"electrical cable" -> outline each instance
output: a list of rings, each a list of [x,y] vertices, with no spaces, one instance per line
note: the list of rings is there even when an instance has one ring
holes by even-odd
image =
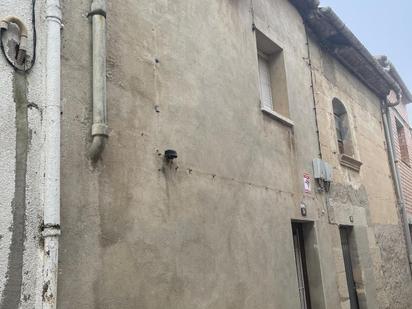
[[[33,42],[33,51],[32,58],[28,67],[24,66],[26,65],[26,61],[24,59],[24,63],[23,68],[22,68],[16,65],[6,54],[3,42],[3,35],[5,31],[6,33],[6,29],[0,29],[0,47],[1,51],[9,64],[10,65],[17,71],[22,72],[29,72],[33,67],[35,63],[36,59],[36,52],[37,38],[36,25],[35,12],[36,0],[32,0],[32,20]]]

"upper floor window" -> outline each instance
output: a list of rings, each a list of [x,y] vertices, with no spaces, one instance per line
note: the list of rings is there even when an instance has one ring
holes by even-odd
[[[269,110],[273,110],[274,109],[272,93],[272,87],[270,70],[269,57],[262,52],[258,51],[258,59],[259,79],[259,83],[260,97],[262,108],[265,108]]]
[[[350,126],[348,114],[346,109],[343,103],[336,98],[334,98],[332,102],[334,119],[336,134],[337,143],[339,151],[340,157],[340,164],[344,166],[359,172],[362,164],[359,160],[355,159],[354,147],[353,144]]]
[[[410,163],[409,153],[408,146],[406,139],[406,135],[405,128],[402,124],[398,119],[396,119],[397,137],[400,151],[401,159],[403,162],[409,165]]]
[[[333,112],[335,124],[336,135],[339,152],[340,154],[344,154],[348,156],[352,157],[354,156],[354,152],[352,140],[349,127],[350,128],[349,124],[348,115],[345,106],[338,99],[334,98],[332,102],[333,106]]]
[[[276,119],[292,127],[293,123],[289,118],[288,92],[286,81],[286,74],[284,58],[284,54],[282,48],[276,44],[260,31],[256,28],[257,58],[258,62],[259,84],[259,90],[261,106],[262,111]]]

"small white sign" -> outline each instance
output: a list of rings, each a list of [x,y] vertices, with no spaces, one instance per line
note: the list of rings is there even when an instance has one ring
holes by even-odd
[[[305,173],[303,177],[304,183],[304,192],[306,193],[310,193],[311,191],[311,182],[310,175],[306,173]]]

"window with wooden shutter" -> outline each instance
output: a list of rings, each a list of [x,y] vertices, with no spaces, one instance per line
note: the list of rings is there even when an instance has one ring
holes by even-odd
[[[276,44],[262,32],[255,28],[256,35],[257,53],[257,63],[258,81],[259,89],[256,89],[259,93],[261,109],[264,114],[290,127],[294,125],[293,121],[289,119],[289,104],[284,53],[282,48]]]
[[[334,119],[335,125],[336,136],[338,145],[339,153],[349,155],[347,156],[354,157],[354,150],[350,133],[349,125],[349,121],[346,109],[342,102],[341,102],[335,97],[332,102]]]
[[[406,140],[405,128],[404,127],[398,119],[396,119],[396,123],[398,142],[400,151],[401,159],[402,161],[408,165],[410,164],[409,153],[408,146]]]
[[[263,54],[259,52],[258,57],[259,75],[260,97],[262,108],[273,110],[273,101],[272,96],[271,81],[269,63],[266,56]]]

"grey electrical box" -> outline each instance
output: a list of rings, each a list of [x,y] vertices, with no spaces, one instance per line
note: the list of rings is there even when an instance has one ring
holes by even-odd
[[[315,159],[313,159],[313,174],[315,179],[324,179],[324,173],[323,162],[321,159],[317,158]]]
[[[324,165],[324,181],[329,182],[329,183],[332,182],[332,170],[329,164],[328,163],[323,161]]]
[[[313,159],[313,174],[315,179],[321,180],[327,182],[331,182],[332,180],[332,170],[329,164],[318,158],[314,158],[316,159]]]

